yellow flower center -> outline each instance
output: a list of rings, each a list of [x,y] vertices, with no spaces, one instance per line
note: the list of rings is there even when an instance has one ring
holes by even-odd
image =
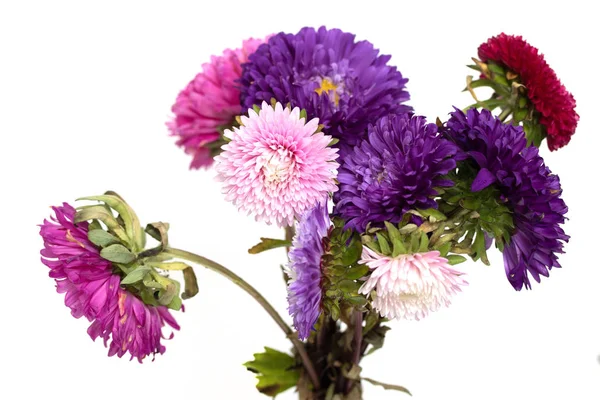
[[[338,106],[339,102],[339,95],[337,92],[337,85],[336,85],[330,80],[326,78],[322,79],[320,87],[314,90],[317,94],[322,95],[324,91],[325,92],[329,94],[329,97],[333,99],[335,106]]]

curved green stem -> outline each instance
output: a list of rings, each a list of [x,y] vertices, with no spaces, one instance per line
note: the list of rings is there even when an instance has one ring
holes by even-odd
[[[320,383],[314,367],[305,349],[303,344],[297,337],[295,332],[291,329],[268,301],[252,286],[236,274],[220,264],[199,255],[187,251],[168,247],[163,253],[198,264],[222,275],[253,297],[265,310],[283,331],[288,339],[292,342],[302,360],[304,366],[310,378],[313,385],[316,390],[320,389]]]

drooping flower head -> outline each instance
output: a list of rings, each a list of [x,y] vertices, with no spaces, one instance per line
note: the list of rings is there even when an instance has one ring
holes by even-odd
[[[301,340],[307,339],[321,312],[322,289],[321,285],[322,275],[321,260],[324,253],[323,239],[327,237],[331,223],[325,201],[305,213],[298,224],[297,233],[293,240],[293,246],[289,253],[290,262],[288,272],[290,278],[288,288],[288,295],[289,313],[293,316],[294,324]]]
[[[385,116],[369,127],[368,136],[350,153],[343,159],[339,172],[340,192],[335,196],[336,204],[334,212],[347,221],[347,226],[363,232],[369,222],[374,226],[382,226],[384,221],[395,223],[400,221],[404,213],[411,209],[425,209],[437,207],[433,198],[438,192],[433,188],[448,186],[451,182],[443,179],[443,175],[455,167],[456,163],[453,157],[458,150],[454,144],[438,135],[436,124],[427,124],[423,117],[402,114]]]
[[[249,39],[244,41],[241,48],[233,50],[229,49],[225,50],[221,56],[212,56],[210,62],[203,64],[201,72],[180,92],[172,109],[174,117],[167,125],[173,135],[178,137],[176,144],[182,148],[193,157],[190,167],[194,169],[211,166],[213,158],[220,148],[223,129],[231,127],[236,116],[242,113],[242,108],[240,104],[240,92],[237,81],[241,78],[242,68],[241,66],[264,40],[260,39]]]
[[[568,144],[575,131],[579,117],[575,110],[576,103],[574,97],[569,93],[537,49],[529,44],[520,36],[507,35],[503,33],[490,39],[479,47],[478,54],[483,62],[492,61],[507,68],[509,76],[514,79],[514,73],[519,82],[525,86],[527,97],[535,109],[540,115],[540,123],[544,126],[550,150],[556,150]]]
[[[307,122],[298,108],[283,108],[279,102],[273,107],[263,101],[262,108],[257,112],[250,108],[248,116],[241,116],[241,127],[225,131],[225,136],[230,140],[223,148],[223,152],[215,158],[219,181],[223,181],[223,191],[228,201],[232,201],[241,211],[254,214],[257,220],[284,226],[292,225],[294,219],[323,200],[327,194],[337,191],[335,180],[337,173],[337,150],[329,146],[332,138],[318,131],[318,119],[313,119]]]
[[[556,255],[563,252],[563,245],[569,238],[564,232],[560,225],[564,223],[567,207],[561,197],[562,192],[558,176],[551,173],[538,153],[538,147],[527,147],[527,142],[522,128],[508,124],[504,124],[487,110],[478,111],[472,108],[465,114],[457,109],[448,121],[446,133],[470,158],[478,171],[472,186],[472,191],[479,191],[493,184],[498,188],[505,202],[512,210],[515,229],[510,242],[504,249],[504,261],[507,278],[517,291],[524,287],[531,289],[528,273],[539,283],[540,275],[548,276],[551,268],[560,266]]]
[[[318,118],[324,126],[324,131],[340,140],[341,157],[364,137],[368,124],[389,113],[401,113],[413,111],[411,107],[402,104],[410,98],[405,88],[407,81],[395,67],[387,65],[390,56],[380,55],[369,41],[355,41],[355,35],[323,27],[317,29],[305,27],[296,34],[280,33],[271,37],[265,45],[261,46],[249,58],[249,62],[243,66],[242,82],[242,104],[247,108],[275,98],[279,102],[306,110],[309,118]]]
[[[450,266],[447,259],[441,256],[439,251],[430,251],[422,253],[406,254],[401,254],[395,257],[381,255],[364,246],[360,263],[367,265],[373,271],[358,292],[368,296],[375,289],[376,295],[372,302],[372,306],[385,318],[394,319],[419,320],[436,311],[442,306],[449,306],[453,295],[461,291],[460,286],[467,284],[461,273]]]
[[[116,273],[117,269],[112,263],[101,256],[99,248],[88,239],[88,222],[75,222],[76,210],[65,202],[61,207],[53,207],[55,216],[41,225],[40,232],[44,242],[44,247],[41,252],[43,263],[50,268],[50,277],[55,279],[58,293],[65,293],[65,303],[71,310],[72,316],[79,318],[83,316],[93,323],[87,331],[93,340],[99,336],[103,337],[105,345],[109,347],[109,356],[116,354],[120,357],[127,353],[141,361],[148,355],[165,352],[165,347],[161,344],[162,328],[166,323],[178,330],[178,326],[166,307],[146,305],[132,293],[121,287],[121,277]]]

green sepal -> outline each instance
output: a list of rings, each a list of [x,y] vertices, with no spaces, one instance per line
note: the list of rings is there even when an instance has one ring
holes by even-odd
[[[459,255],[451,254],[453,255],[449,255],[445,256],[445,257],[450,265],[454,265],[459,264],[465,261],[466,261],[466,257]]]
[[[97,246],[101,247],[105,247],[113,244],[122,242],[117,237],[106,231],[102,229],[92,229],[88,231],[88,238],[91,242]]]
[[[109,261],[121,264],[128,264],[135,260],[136,256],[128,249],[124,246],[120,244],[112,244],[102,249],[100,253],[101,257]]]
[[[389,246],[389,244],[386,238],[381,233],[377,232],[376,235],[377,239],[377,243],[378,243],[380,248],[383,255],[389,255],[393,252],[392,251]]]
[[[144,265],[142,265],[137,267],[126,275],[121,281],[122,285],[132,284],[142,280],[148,275],[151,270],[151,267]]]
[[[296,386],[300,376],[300,371],[297,367],[296,360],[290,355],[265,346],[265,352],[254,354],[254,359],[243,364],[248,370],[257,374],[258,382],[256,386],[258,391],[268,396],[274,397],[292,387]]]
[[[145,236],[137,216],[133,210],[123,199],[123,198],[113,191],[107,191],[104,195],[96,196],[89,196],[78,199],[79,200],[84,200],[99,201],[104,203],[118,213],[122,220],[128,237],[129,237],[134,248],[131,250],[136,251],[143,249],[145,242]]]
[[[84,221],[97,220],[105,224],[108,229],[116,235],[119,239],[125,243],[131,243],[131,239],[127,234],[125,230],[119,223],[109,209],[101,205],[94,205],[92,206],[85,206],[78,209],[73,222],[76,224]]]

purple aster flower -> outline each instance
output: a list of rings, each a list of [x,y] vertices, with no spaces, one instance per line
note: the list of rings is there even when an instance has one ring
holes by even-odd
[[[55,279],[58,293],[65,293],[65,303],[71,310],[72,316],[79,318],[83,316],[92,322],[88,332],[92,339],[102,335],[106,346],[111,337],[109,356],[116,354],[120,357],[127,352],[140,361],[147,355],[165,352],[165,348],[160,342],[162,328],[165,322],[175,329],[180,329],[165,306],[157,307],[146,305],[131,293],[120,287],[121,277],[113,273],[113,264],[102,258],[99,250],[88,238],[88,222],[73,224],[76,210],[66,202],[60,207],[53,207],[55,215],[50,221],[45,220],[40,227],[40,233],[44,242],[44,247],[41,251],[42,262],[50,268],[49,276]]]
[[[397,224],[408,210],[433,208],[437,207],[434,197],[438,194],[434,187],[446,187],[453,184],[442,177],[457,166],[453,157],[458,150],[454,144],[437,134],[436,124],[427,124],[423,117],[404,114],[383,117],[368,128],[368,137],[343,159],[338,175],[340,189],[335,198],[336,202],[334,213],[346,220],[346,226],[361,232],[365,230],[368,223],[374,226],[380,226],[386,221]]]
[[[562,190],[558,176],[552,174],[546,166],[536,146],[528,147],[525,135],[521,127],[504,124],[487,110],[478,111],[472,108],[465,114],[456,108],[447,124],[446,132],[469,157],[479,169],[472,185],[472,191],[479,191],[494,183],[513,212],[515,229],[510,242],[503,250],[505,269],[508,279],[515,289],[531,288],[528,272],[538,283],[541,275],[549,277],[549,270],[554,267],[560,267],[556,253],[563,253],[563,242],[567,242],[569,238],[560,226],[564,221],[567,207],[561,197]]]
[[[412,107],[401,104],[410,98],[405,88],[407,81],[395,67],[387,65],[390,56],[382,55],[367,41],[356,42],[353,34],[323,27],[317,29],[305,27],[296,34],[280,33],[271,37],[267,43],[260,46],[249,58],[249,62],[243,65],[241,97],[243,107],[248,108],[274,98],[283,104],[290,104],[306,110],[309,118],[318,118],[326,133],[341,139],[340,146],[342,156],[363,138],[368,124],[389,113],[412,112]]]
[[[293,246],[289,253],[290,263],[288,273],[290,277],[288,292],[289,313],[293,316],[294,326],[298,332],[300,339],[304,340],[308,337],[321,312],[321,299],[322,295],[321,282],[322,275],[321,266],[321,258],[324,253],[323,239],[327,237],[331,222],[327,211],[326,200],[304,214],[299,222],[296,235],[293,241]]]

